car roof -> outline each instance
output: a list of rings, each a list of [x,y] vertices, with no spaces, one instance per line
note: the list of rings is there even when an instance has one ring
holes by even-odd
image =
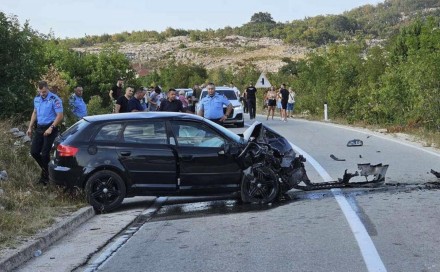
[[[202,120],[203,118],[194,114],[190,114],[177,112],[131,112],[127,113],[119,113],[105,114],[99,115],[87,116],[82,118],[89,122],[112,121],[128,120],[149,119],[171,119]]]

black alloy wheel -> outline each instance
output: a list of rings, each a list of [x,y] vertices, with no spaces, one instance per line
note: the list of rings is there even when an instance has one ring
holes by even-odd
[[[86,197],[88,201],[93,207],[97,212],[102,213],[111,211],[120,206],[126,194],[126,187],[124,182],[119,175],[112,171],[106,170],[102,170],[94,174],[87,180],[86,187]]]
[[[280,188],[277,176],[270,167],[260,166],[254,167],[252,166],[249,170],[249,167],[243,176],[241,187],[241,198],[244,203],[256,203],[263,204],[272,202],[278,197]]]

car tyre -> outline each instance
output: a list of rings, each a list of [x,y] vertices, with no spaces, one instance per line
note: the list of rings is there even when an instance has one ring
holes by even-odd
[[[276,200],[279,195],[280,189],[279,183],[276,175],[274,171],[268,167],[262,166],[252,166],[244,171],[244,173],[241,184],[241,198],[244,203],[252,203],[263,204],[272,202]]]
[[[86,196],[87,200],[92,207],[99,213],[103,213],[111,211],[119,207],[125,197],[126,193],[126,187],[124,182],[120,176],[116,173],[112,171],[106,170],[102,170],[92,175],[87,181],[86,186]]]
[[[239,128],[243,128],[244,126],[244,121],[242,122],[237,124],[238,129]]]

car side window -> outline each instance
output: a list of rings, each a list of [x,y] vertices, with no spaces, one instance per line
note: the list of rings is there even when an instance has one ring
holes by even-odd
[[[148,122],[142,121],[144,122],[128,123],[126,126],[123,133],[123,138],[124,142],[129,143],[156,144],[167,144],[167,138],[165,126],[165,122]]]
[[[122,124],[118,123],[120,124],[109,124],[102,126],[95,137],[95,141],[107,141],[113,142],[118,141],[119,136],[122,128]]]
[[[220,147],[224,145],[225,139],[219,135],[212,129],[204,125],[199,123],[185,122],[172,122],[172,129],[175,136],[177,140],[177,145],[180,146],[206,147]]]

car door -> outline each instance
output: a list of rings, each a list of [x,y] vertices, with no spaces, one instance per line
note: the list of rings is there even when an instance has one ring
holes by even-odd
[[[126,123],[122,135],[121,142],[116,145],[116,149],[120,161],[124,166],[128,174],[132,181],[132,187],[135,189],[142,189],[150,191],[171,191],[176,190],[177,180],[177,168],[176,153],[171,147],[168,142],[164,121],[143,120]]]
[[[228,139],[204,123],[178,120],[172,120],[171,127],[176,140],[176,149],[178,154],[179,176],[178,186],[180,190],[211,193],[233,192],[239,190],[239,186],[242,172],[235,160],[230,156],[224,153],[224,144]]]

